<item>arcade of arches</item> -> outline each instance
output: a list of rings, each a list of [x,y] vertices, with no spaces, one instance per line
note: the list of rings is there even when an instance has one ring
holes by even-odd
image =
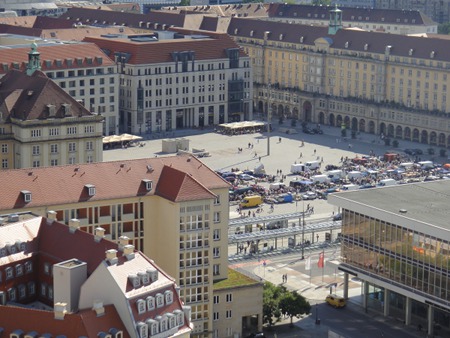
[[[420,128],[385,122],[378,122],[374,119],[357,117],[336,113],[326,113],[319,110],[317,114],[313,114],[312,105],[310,101],[304,101],[301,110],[296,106],[271,103],[272,119],[281,116],[285,119],[295,119],[301,121],[316,123],[338,127],[344,125],[350,130],[354,130],[358,132],[362,132],[379,135],[384,135],[388,137],[397,139],[417,142],[430,145],[450,148],[450,133],[446,133],[435,131],[431,131],[424,128]],[[258,101],[258,111],[264,112],[267,117],[268,106],[266,102]]]

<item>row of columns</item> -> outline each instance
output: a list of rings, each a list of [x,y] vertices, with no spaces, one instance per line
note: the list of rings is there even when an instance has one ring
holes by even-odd
[[[427,320],[427,331],[428,337],[434,337],[434,308],[432,305],[428,305]],[[389,302],[390,298],[390,290],[384,288],[384,296],[382,301],[383,313],[385,317],[389,316],[390,312],[390,306]],[[369,287],[369,283],[366,281],[362,281],[363,285],[363,295],[362,304],[365,312],[368,313]],[[411,325],[412,302],[412,298],[406,296],[405,317],[405,325]],[[343,298],[348,299],[349,274],[346,272],[344,272]]]

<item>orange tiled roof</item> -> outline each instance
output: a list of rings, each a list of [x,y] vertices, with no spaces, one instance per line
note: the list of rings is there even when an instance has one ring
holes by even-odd
[[[66,314],[63,320],[55,320],[53,311],[38,310],[34,309],[9,306],[0,306],[0,326],[4,331],[4,335],[8,336],[16,330],[20,329],[27,333],[32,331],[36,331],[40,334],[49,333],[54,337],[61,335],[68,337],[79,337],[83,336],[90,337],[97,337],[98,333],[102,331],[107,332],[111,328],[115,328],[123,331],[124,337],[130,337],[117,312],[114,306],[110,305],[105,305],[105,316],[96,317],[96,311],[90,310],[86,310],[73,314]]]
[[[86,201],[97,201],[156,194],[160,191],[165,194],[164,198],[178,199],[182,200],[189,198],[194,200],[205,196],[205,189],[228,188],[229,184],[220,177],[212,170],[195,157],[180,155],[181,156],[166,157],[85,164],[0,171],[0,182],[2,182],[2,192],[0,196],[0,210],[25,209],[29,207],[48,206],[75,203]],[[187,183],[193,189],[194,183],[180,180],[176,193],[164,185],[174,184],[166,178],[159,184],[163,169],[168,166],[190,176],[193,182],[201,186],[196,188],[189,194],[184,188]],[[21,190],[29,190],[32,194],[32,201],[26,205],[21,195]],[[142,179],[152,180],[155,188],[150,192],[146,191]],[[95,185],[96,194],[89,198],[85,184]]]
[[[156,188],[156,192],[158,195],[174,202],[186,201],[200,199],[211,199],[215,198],[215,195],[205,187],[192,178],[189,174],[165,165],[162,171]]]
[[[98,47],[94,44],[90,43],[81,43],[77,44],[62,44],[47,46],[38,46],[37,50],[40,54],[41,66],[42,71],[62,69],[83,68],[105,66],[113,66],[114,62]],[[0,74],[5,73],[10,69],[14,69],[14,63],[18,63],[19,70],[25,70],[28,59],[28,54],[31,48],[27,47],[25,48],[20,48],[2,49],[0,56]],[[88,64],[88,58],[92,58],[92,64]],[[57,60],[61,60],[61,65],[57,64]],[[68,60],[73,60],[70,66]]]
[[[31,77],[19,70],[10,70],[0,81],[0,107],[4,115],[5,120],[9,121],[13,118],[21,120],[29,120],[44,119],[48,117],[48,109],[47,105],[50,103],[55,106],[55,113],[54,117],[62,118],[63,117],[73,117],[92,116],[92,113],[68,94],[44,74],[39,71],[35,71]],[[69,113],[64,112],[63,104],[70,104]]]

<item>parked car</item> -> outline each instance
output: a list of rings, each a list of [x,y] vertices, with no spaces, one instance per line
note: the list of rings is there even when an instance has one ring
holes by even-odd
[[[346,301],[343,297],[332,294],[328,294],[330,295],[327,295],[325,301],[330,305],[336,308],[341,308],[345,307],[346,303]]]
[[[304,127],[302,131],[307,134],[315,134],[315,132],[311,129],[312,128]]]
[[[304,200],[313,200],[317,198],[317,194],[315,192],[309,191],[301,195],[303,201]]]
[[[239,177],[242,180],[246,181],[250,181],[255,179],[255,177],[251,175],[243,173],[244,174],[240,174]]]
[[[334,221],[342,220],[342,214],[340,213],[338,213],[336,214],[332,217],[333,222]]]

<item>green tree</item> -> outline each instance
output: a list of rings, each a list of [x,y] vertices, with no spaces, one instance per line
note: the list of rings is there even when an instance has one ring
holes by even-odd
[[[444,24],[439,24],[438,27],[438,34],[443,34],[447,35],[450,34],[450,23],[442,23]]]
[[[281,316],[282,314],[279,305],[279,301],[283,295],[286,291],[286,288],[282,286],[277,286],[269,282],[265,282],[263,290],[263,323],[267,323],[270,327],[275,323],[281,320]]]
[[[190,6],[190,0],[181,0],[179,4],[181,6]]]
[[[294,316],[298,318],[304,314],[310,313],[311,307],[310,303],[303,296],[294,291],[290,292],[285,292],[279,301],[279,306],[282,314],[290,317],[290,325],[293,326],[293,318]]]

